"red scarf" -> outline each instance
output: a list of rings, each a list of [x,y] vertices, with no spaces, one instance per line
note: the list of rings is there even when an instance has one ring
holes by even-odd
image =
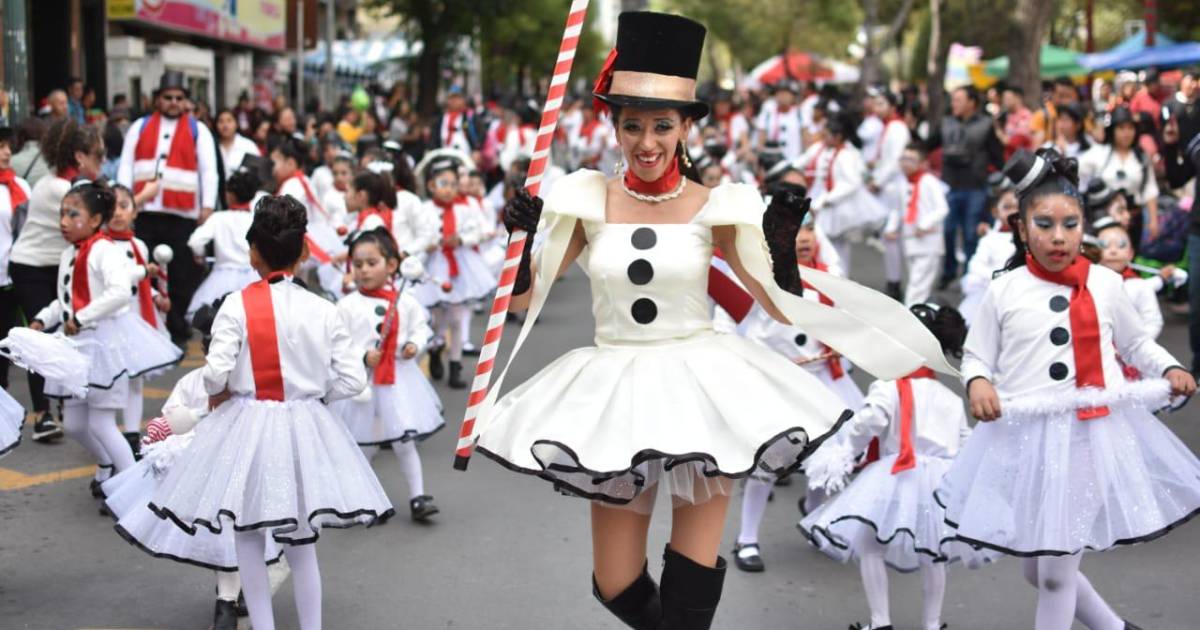
[[[76,313],[87,306],[90,302],[90,291],[87,264],[91,248],[97,242],[103,240],[112,240],[102,232],[97,232],[87,238],[74,243],[77,250],[72,271],[71,286],[71,310]]]
[[[834,148],[833,154],[829,161],[825,174],[824,183],[824,188],[827,192],[832,190],[834,186],[834,179],[833,172],[835,167],[835,163],[838,156],[844,145],[843,143]]]
[[[280,185],[276,193],[277,195],[282,194],[282,190],[287,181],[293,179],[297,179],[300,183],[302,187],[308,203],[312,205],[322,216],[329,216],[311,188],[307,178],[304,175],[302,171],[297,170]]]
[[[372,216],[377,216],[382,220],[384,228],[391,234],[393,225],[392,220],[393,210],[381,204],[380,205],[366,208],[358,213],[356,221],[356,229],[361,230],[366,220]]]
[[[1060,272],[1050,272],[1040,265],[1033,256],[1026,253],[1026,264],[1030,271],[1037,279],[1073,288],[1069,309],[1072,343],[1076,368],[1076,384],[1077,388],[1092,387],[1105,388],[1100,339],[1099,318],[1094,300],[1086,285],[1091,265],[1085,257],[1078,256],[1070,266]],[[1108,407],[1102,407],[1077,409],[1077,417],[1081,420],[1087,420],[1108,416]]]
[[[925,171],[920,169],[907,177],[912,189],[910,195],[904,220],[905,225],[914,225],[917,221],[919,212],[920,180],[925,175]]]
[[[198,173],[198,161],[196,144],[191,132],[191,116],[185,113],[178,118],[165,166],[169,168]],[[157,153],[160,134],[161,113],[155,111],[143,125],[135,148],[134,161],[152,161],[158,159]],[[162,190],[162,204],[164,208],[188,211],[194,210],[196,206],[196,191],[175,189],[165,184]],[[150,179],[144,179],[134,182],[134,195],[139,194]]]
[[[442,228],[441,233],[443,241],[447,241],[457,234],[457,223],[454,208],[459,199],[457,199],[449,203],[443,203],[434,199],[434,204],[442,210]],[[457,259],[455,253],[456,248],[448,245],[443,245],[441,249],[443,255],[447,260],[449,271],[449,275],[451,279],[457,278],[459,274],[459,268]]]
[[[872,162],[878,162],[882,154],[884,139],[889,128],[892,124],[898,122],[903,124],[903,118],[898,115],[894,114],[884,121],[884,127],[876,144],[875,151],[875,155]]]
[[[832,380],[838,380],[844,377],[845,373],[841,361],[840,357],[834,356],[826,359],[826,364],[831,374]],[[818,270],[822,272],[828,272],[828,266],[818,259],[819,251],[819,247],[814,250],[812,262],[806,263],[800,263],[800,266]],[[833,306],[834,302],[827,296],[819,291],[812,285],[802,280],[802,286],[805,291],[810,290],[816,293],[820,302],[827,306]],[[828,346],[821,344],[823,352],[829,350]]]
[[[803,166],[803,173],[805,180],[810,182],[814,181],[817,168],[817,164],[824,150],[823,143],[819,143],[815,146],[821,147],[813,152],[813,157]]]
[[[29,199],[22,187],[17,182],[17,180],[14,169],[8,169],[0,170],[0,185],[7,187],[10,198],[10,211],[28,200]]]
[[[668,168],[660,178],[651,182],[646,182],[635,175],[631,169],[625,170],[624,179],[625,186],[634,192],[644,195],[655,196],[674,191],[678,186],[682,177],[679,169],[678,158],[671,160]]]
[[[69,183],[73,183],[76,178],[80,177],[80,172],[78,168],[73,166],[71,166],[60,170],[56,173],[57,177],[63,179]]]
[[[890,472],[894,475],[904,471],[916,467],[916,459],[914,447],[914,404],[911,379],[920,378],[935,378],[934,372],[925,366],[896,381],[899,398],[900,414],[899,443],[899,453]]]
[[[139,309],[141,317],[151,326],[156,327],[158,322],[152,297],[151,282],[148,272],[137,284]],[[128,242],[133,254],[136,264],[144,269],[146,263],[134,239],[134,231],[118,231],[108,229],[104,233],[114,241]]]
[[[247,346],[249,351],[255,387],[255,399],[260,400],[285,401],[284,387],[275,318],[273,309],[270,285],[272,280],[284,278],[285,274],[281,271],[271,273],[268,277],[252,284],[242,290],[243,307],[246,317]]]
[[[231,204],[228,209],[232,211],[250,211],[250,205],[248,201],[244,203],[239,203]]]
[[[373,381],[374,385],[393,385],[395,381],[396,355],[398,342],[398,333],[400,326],[397,301],[398,295],[395,290],[388,288],[369,290],[359,288],[360,293],[367,297],[385,300],[388,306],[384,316],[383,325],[387,328],[381,330],[381,344],[377,347],[382,356],[378,365],[374,368]]]
[[[1121,275],[1124,280],[1133,279],[1140,279],[1140,275],[1130,267],[1127,266],[1121,273]]]
[[[454,136],[458,129],[458,119],[462,116],[462,111],[451,112],[447,111],[445,116],[446,120],[446,128],[445,135],[443,139],[442,146],[450,146]]]

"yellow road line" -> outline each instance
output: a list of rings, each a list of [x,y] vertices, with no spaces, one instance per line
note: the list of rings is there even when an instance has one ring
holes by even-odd
[[[10,491],[19,490],[31,487],[86,477],[93,475],[97,467],[93,465],[79,467],[37,474],[27,474],[5,468],[0,468],[0,491]]]
[[[164,400],[169,397],[171,390],[148,387],[143,387],[143,398],[159,400]]]

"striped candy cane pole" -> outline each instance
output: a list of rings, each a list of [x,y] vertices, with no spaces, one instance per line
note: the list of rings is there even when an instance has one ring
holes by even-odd
[[[465,471],[474,447],[473,430],[480,406],[486,397],[501,340],[518,267],[524,250],[527,234],[518,230],[510,235],[506,256],[479,357],[456,450],[454,468]],[[549,161],[551,145],[566,91],[568,81],[586,16],[589,0],[573,0],[567,21],[543,113],[525,185],[531,195],[538,195],[545,170]]]

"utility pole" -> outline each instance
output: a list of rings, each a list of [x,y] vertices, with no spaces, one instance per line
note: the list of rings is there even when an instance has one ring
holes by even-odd
[[[1146,47],[1150,48],[1155,46],[1155,37],[1157,17],[1157,0],[1144,0],[1145,38],[1145,43]]]
[[[2,88],[9,91],[10,97],[9,112],[10,126],[29,115],[31,103],[28,71],[29,57],[27,45],[27,29],[26,4],[24,0],[4,0],[4,18],[3,22],[4,52],[3,56],[5,84]]]
[[[294,109],[298,117],[304,116],[304,25],[305,1],[301,1],[297,7],[296,16],[296,35],[295,68],[296,84],[295,89],[296,99]]]
[[[333,49],[335,38],[335,0],[326,0],[326,51],[324,73],[324,88],[323,103],[325,111],[335,111],[334,103],[335,99]]]
[[[1090,53],[1095,52],[1095,47],[1093,31],[1094,5],[1094,0],[1086,0],[1085,5],[1085,11],[1086,39],[1085,52]]]

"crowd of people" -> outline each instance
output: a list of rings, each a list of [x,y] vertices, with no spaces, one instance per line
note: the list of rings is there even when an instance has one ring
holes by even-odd
[[[1196,457],[1148,413],[1170,393],[1190,395],[1196,383],[1154,340],[1162,326],[1158,292],[1179,295],[1192,259],[1200,264],[1200,224],[1180,190],[1200,171],[1200,109],[1195,72],[1185,70],[1171,93],[1154,71],[1082,88],[1068,78],[1046,83],[1037,109],[1016,85],[950,90],[946,115],[931,112],[924,88],[875,86],[861,93],[787,80],[762,89],[656,94],[631,76],[695,80],[695,69],[639,45],[645,32],[674,33],[663,46],[698,58],[705,30],[686,18],[645,13],[622,16],[617,60],[590,95],[565,102],[539,200],[524,191],[542,115],[537,101],[474,98],[450,85],[440,114],[422,118],[401,84],[305,117],[279,98],[268,114],[245,97],[216,113],[190,93],[182,73],[167,71],[140,117],[121,102],[103,113],[81,81],[48,95],[45,114],[0,130],[0,380],[7,390],[9,359],[28,369],[34,441],[77,440],[97,462],[92,491],[126,540],[153,554],[218,571],[215,628],[235,628],[240,592],[255,628],[274,627],[265,564],[287,555],[302,628],[320,628],[320,578],[312,545],[322,528],[379,523],[395,513],[368,462],[382,447],[393,451],[404,473],[411,518],[427,522],[441,510],[425,487],[417,444],[443,427],[443,406],[431,381],[466,388],[465,356],[475,351],[471,317],[497,289],[510,231],[530,234],[512,295],[529,334],[557,272],[578,261],[592,281],[597,346],[568,354],[499,401],[481,401],[478,450],[511,470],[547,478],[560,491],[592,499],[596,598],[633,628],[708,628],[720,597],[725,565],[717,550],[733,479],[745,479],[734,562],[741,571],[766,570],[757,535],[772,489],[802,467],[809,478],[799,525],[813,544],[841,561],[858,560],[870,613],[869,629],[889,628],[886,567],[924,575],[924,628],[939,629],[949,561],[980,567],[1001,554],[1026,557],[1025,574],[1038,591],[1037,629],[1127,628],[1078,571],[1080,553],[1162,536],[1200,508]],[[207,364],[180,379],[158,418],[143,426],[143,381],[177,364],[197,330]],[[676,520],[660,586],[648,575],[644,538],[659,481],[672,496]],[[1084,497],[1100,525],[1079,528],[1052,498],[1075,496],[1081,473],[1122,480]],[[24,412],[8,395],[0,398],[0,454],[17,445]],[[882,252],[884,296],[847,280],[863,276],[862,245]],[[969,428],[962,398],[933,378],[953,371],[945,356],[961,357],[969,409],[985,425]],[[1190,281],[1193,361],[1200,360],[1200,281]],[[1061,460],[1099,462],[1097,471],[1054,474]],[[880,377],[865,394],[848,376],[856,366]],[[84,375],[73,380],[68,359],[78,355]],[[1123,456],[1140,464],[1113,469]]]

